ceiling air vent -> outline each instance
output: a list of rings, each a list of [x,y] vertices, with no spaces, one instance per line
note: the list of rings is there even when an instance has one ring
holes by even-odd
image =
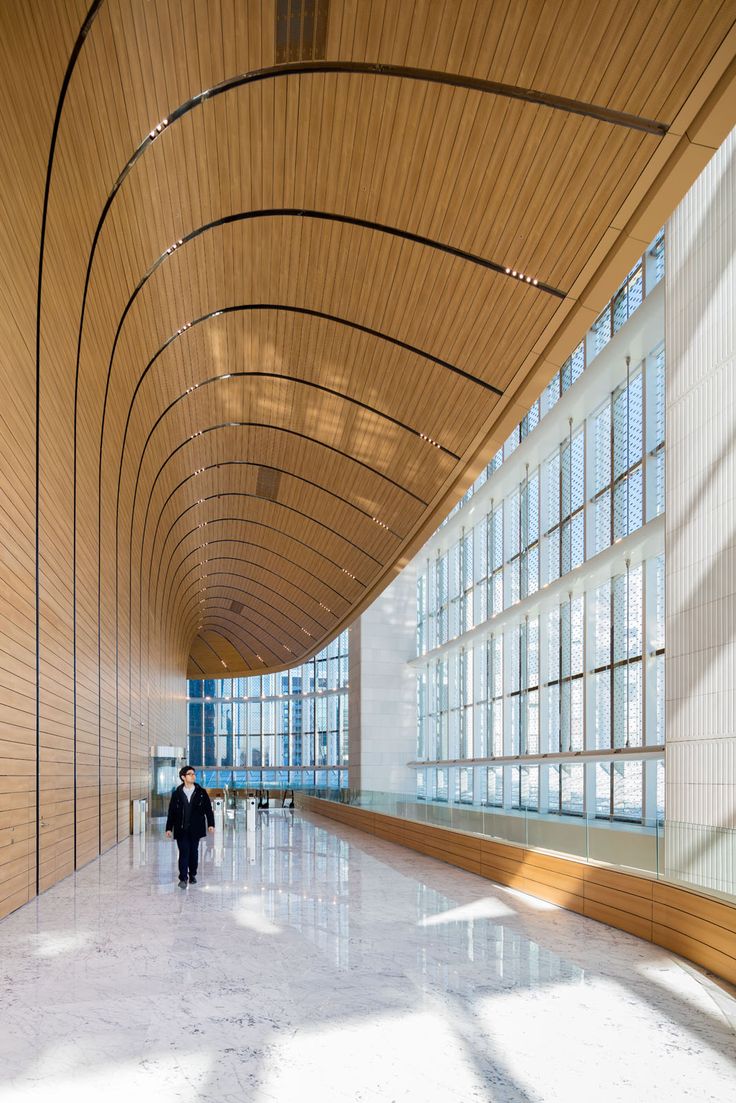
[[[241,615],[243,608],[243,604],[235,600],[232,600],[230,605],[231,611],[237,615]]]
[[[277,0],[275,33],[276,45],[276,63],[283,63],[324,59],[325,53],[329,5],[329,0]]]
[[[260,467],[257,476],[256,491],[256,495],[260,498],[276,501],[278,497],[278,491],[280,479],[280,472],[272,468],[266,467]]]

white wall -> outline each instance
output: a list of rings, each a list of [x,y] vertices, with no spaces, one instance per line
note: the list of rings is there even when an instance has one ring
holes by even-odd
[[[736,131],[729,137],[675,212],[667,227],[666,326],[667,371],[666,484],[666,875],[724,891],[736,891],[736,524]]]
[[[405,764],[416,757],[416,676],[408,661],[416,655],[416,568],[412,562],[349,630],[350,679],[349,700],[350,750],[349,784],[351,788],[398,793],[414,793],[416,773]]]

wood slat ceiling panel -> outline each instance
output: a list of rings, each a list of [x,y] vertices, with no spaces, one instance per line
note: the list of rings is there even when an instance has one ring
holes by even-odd
[[[301,619],[305,627],[320,626],[326,631],[349,610],[349,602],[323,587],[323,600],[319,600],[307,591],[306,586],[312,584],[299,564],[291,564],[298,569],[290,571],[294,578],[288,577],[289,566],[287,561],[251,544],[246,545],[226,536],[209,542],[207,554],[207,568],[216,579],[230,578],[238,590],[244,585],[294,621]],[[202,562],[195,551],[180,559],[176,567],[169,570],[167,580],[169,602],[164,601],[164,606],[187,610],[197,600],[202,588]]]
[[[248,467],[241,461],[239,465],[223,469],[212,469],[202,472],[197,481],[197,494],[207,502],[219,494],[224,496],[245,495],[261,498],[266,492],[263,486],[264,476],[274,476],[273,499],[294,510],[299,510],[325,524],[332,523],[338,531],[352,541],[357,539],[369,554],[384,561],[389,551],[397,546],[400,536],[377,526],[370,517],[360,513],[334,494],[309,484],[289,474],[282,474],[259,466],[257,462]],[[167,533],[170,525],[187,510],[192,510],[191,488],[184,484],[170,499],[161,515],[160,533]]]
[[[377,412],[363,415],[370,421],[384,422],[389,415],[410,429],[393,428],[390,433],[403,443],[410,440],[413,432],[424,432],[459,454],[471,432],[467,424],[492,411],[497,396],[423,357],[332,322],[272,310],[242,311],[238,309],[192,327],[166,345],[175,329],[165,329],[141,355],[140,364],[154,363],[143,378],[132,406],[125,439],[126,461],[135,460],[153,421],[174,402],[177,407],[164,416],[180,416],[189,400],[185,392],[194,385],[219,403],[212,417],[243,414],[243,404],[236,408],[224,393],[232,390],[235,380],[254,394],[255,405],[249,409],[249,417],[271,416],[273,400],[285,408],[315,409],[317,416],[335,406],[339,424],[362,403]],[[118,456],[126,422],[111,419],[109,452]],[[283,318],[285,334],[278,347],[267,338],[275,314]],[[450,409],[440,409],[430,398],[443,385]],[[301,345],[309,334],[311,347],[302,353]]]
[[[164,249],[199,225],[235,212],[277,207],[321,210],[400,227],[514,267],[524,266],[541,280],[553,283],[587,235],[597,239],[625,198],[635,178],[656,147],[656,138],[550,110],[475,94],[485,120],[464,142],[439,121],[469,97],[465,92],[430,85],[431,102],[427,111],[406,116],[410,131],[395,125],[389,144],[381,145],[369,126],[362,128],[361,156],[352,155],[352,165],[366,165],[355,181],[343,168],[345,137],[335,133],[320,159],[321,172],[311,177],[300,173],[289,188],[274,161],[283,130],[273,126],[271,103],[263,103],[256,129],[272,139],[264,144],[262,167],[255,159],[244,176],[232,175],[214,139],[228,129],[225,99],[248,96],[267,101],[277,92],[273,86],[257,85],[233,91],[202,106],[171,126],[132,169],[110,211],[99,248],[113,248],[112,277],[125,278],[126,264],[121,264],[120,243],[140,254],[129,262],[134,282]],[[289,88],[298,102],[302,84],[325,80],[334,83],[337,101],[359,100],[358,80],[384,85],[384,92],[398,82],[379,78],[325,77],[310,75],[278,83],[283,96]],[[308,117],[299,131],[300,142],[289,148],[288,163],[298,164],[311,135]],[[617,167],[606,188],[601,188],[603,148],[611,151],[605,162]],[[391,164],[393,172],[375,176],[375,161]],[[407,105],[416,97],[415,81],[405,83]],[[143,210],[146,224],[139,225],[140,237],[129,230]],[[376,105],[374,118],[380,120],[385,93]],[[422,119],[438,133],[422,133]],[[477,113],[465,102],[463,117]],[[494,134],[506,135],[508,140],[488,141]],[[334,183],[344,173],[339,194]],[[241,135],[247,146],[253,131]],[[542,235],[546,244],[541,252],[537,242]],[[301,234],[290,225],[283,232]],[[554,263],[546,259],[553,245]],[[285,280],[289,266],[279,266]],[[116,235],[116,222],[126,229]],[[120,308],[128,297],[121,292]]]
[[[369,473],[361,472],[361,478],[365,480],[367,493],[356,488],[356,465],[347,458],[331,455],[326,462],[324,450],[316,443],[302,442],[299,451],[292,457],[282,457],[274,447],[274,437],[264,429],[244,429],[228,427],[186,446],[167,466],[163,476],[156,483],[148,515],[145,550],[142,565],[145,572],[151,550],[150,543],[155,531],[155,520],[166,496],[165,487],[170,484],[172,488],[208,462],[224,465],[256,457],[258,462],[268,463],[288,471],[289,458],[297,462],[300,477],[328,488],[337,487],[335,493],[372,517],[372,507],[382,508],[386,515],[404,517],[408,525],[420,515],[422,506],[402,490]],[[195,477],[189,479],[188,492],[192,501],[201,496]],[[211,449],[208,455],[203,454],[204,441]],[[137,529],[136,536],[139,540],[142,534]]]
[[[733,24],[733,7],[727,0],[694,6],[690,0],[624,0],[616,3],[567,0],[529,4],[516,4],[495,0],[482,4],[464,0],[447,8],[430,1],[397,5],[388,0],[371,1],[357,11],[351,6],[332,6],[326,56],[387,64],[401,64],[461,73],[575,99],[670,122]]]
[[[50,190],[41,333],[44,426],[78,415],[76,433],[49,437],[41,502],[64,500],[65,517],[44,522],[65,548],[71,541],[70,509],[78,523],[85,634],[95,615],[94,587],[86,577],[99,555],[97,621],[117,620],[120,580],[134,607],[163,609],[173,638],[191,630],[187,577],[200,537],[188,527],[194,515],[214,526],[254,571],[281,557],[285,600],[274,604],[275,623],[285,627],[298,589],[315,610],[334,605],[336,621],[322,624],[325,640],[412,546],[482,446],[517,406],[517,390],[533,368],[543,379],[538,354],[577,301],[563,301],[661,147],[662,135],[599,117],[605,108],[668,123],[676,116],[734,25],[733,3],[700,4],[696,20],[687,0],[535,3],[331,2],[325,56],[329,63],[353,61],[447,72],[453,85],[385,71],[276,73],[217,92],[220,82],[274,64],[275,5],[227,0],[101,3],[69,83]],[[456,84],[460,74],[581,101],[575,112]],[[488,263],[523,271],[560,295],[492,271]],[[192,656],[206,665],[232,661],[201,641]],[[278,494],[258,495],[265,467],[279,468]],[[57,489],[52,472],[74,467],[77,482]],[[61,591],[72,589],[62,554],[55,576]],[[252,665],[255,655],[244,620],[243,660]],[[58,44],[39,23],[39,39],[52,55]],[[179,328],[221,309],[227,311],[179,334]],[[171,117],[159,135],[141,146],[152,127]],[[299,532],[302,562],[288,562]],[[79,7],[69,4],[63,17],[80,20]],[[280,309],[232,312],[255,303]],[[275,212],[245,221],[242,212]]]

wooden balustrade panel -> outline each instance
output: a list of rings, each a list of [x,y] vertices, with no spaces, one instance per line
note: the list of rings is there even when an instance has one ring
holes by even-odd
[[[658,944],[709,969],[731,983],[736,983],[736,906],[661,880],[528,849],[519,845],[492,840],[303,795],[297,794],[298,807],[465,869]]]

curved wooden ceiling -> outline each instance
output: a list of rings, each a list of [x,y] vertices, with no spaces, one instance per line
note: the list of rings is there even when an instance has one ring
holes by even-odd
[[[17,7],[13,19],[33,21],[37,52],[12,62],[40,82],[57,81],[58,103],[43,212],[38,359],[39,387],[75,395],[58,414],[74,420],[74,560],[98,556],[97,577],[114,579],[115,618],[132,618],[186,641],[190,677],[281,669],[318,650],[374,598],[415,551],[565,356],[728,129],[733,116],[734,3],[645,0],[544,0],[528,3],[422,0],[322,0],[317,6],[325,34],[304,45],[298,16],[315,8],[311,0],[97,0],[89,10],[76,0]]]

